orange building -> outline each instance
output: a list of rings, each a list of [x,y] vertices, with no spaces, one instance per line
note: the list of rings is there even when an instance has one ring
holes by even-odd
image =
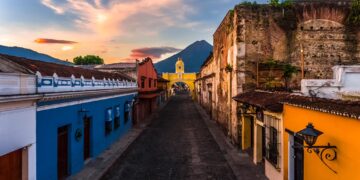
[[[339,100],[334,100],[305,97],[298,97],[286,100],[283,113],[284,129],[287,133],[283,133],[284,145],[283,154],[285,174],[284,179],[295,180],[299,179],[312,180],[341,180],[360,179],[360,175],[358,172],[360,165],[360,160],[359,156],[360,150],[360,144],[358,140],[360,136],[360,102],[350,102]],[[323,132],[317,139],[314,145],[310,149],[302,146],[310,146],[305,142],[303,142],[305,135],[301,135],[300,131],[306,127],[311,122],[315,129]],[[314,147],[321,146],[318,148]]]
[[[157,108],[158,104],[158,102],[157,104],[159,94],[157,82],[158,77],[157,76],[157,72],[151,59],[152,58],[147,58],[138,64],[138,77],[139,97],[139,101],[136,107],[136,121],[140,122],[149,117],[153,111]]]

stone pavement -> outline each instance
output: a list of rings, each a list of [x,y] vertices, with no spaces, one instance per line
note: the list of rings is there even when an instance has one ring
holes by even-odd
[[[249,155],[245,153],[240,151],[233,146],[228,138],[224,134],[214,120],[211,120],[209,116],[205,111],[200,105],[196,104],[196,107],[199,112],[204,120],[210,131],[215,140],[219,146],[225,157],[225,158],[229,164],[238,180],[258,180],[267,179],[261,166],[257,166],[253,164]]]
[[[115,144],[107,151],[93,161],[87,164],[85,169],[80,173],[70,179],[125,179],[127,180],[134,179],[219,179],[223,180],[232,179],[266,179],[260,169],[254,165],[246,154],[240,152],[232,146],[214,121],[210,120],[202,108],[193,102],[189,96],[183,95],[173,97],[168,104],[159,112],[155,114],[152,123],[149,127],[136,129],[132,131]]]
[[[165,108],[159,113],[159,117],[155,118],[152,123],[128,149],[121,158],[120,157],[111,169],[107,173],[102,179],[167,179],[197,179],[222,179],[226,180],[236,179],[223,154],[219,147],[213,138],[190,97],[186,95],[174,96]]]
[[[143,121],[138,125],[127,133],[116,142],[117,143],[112,144],[110,148],[106,150],[99,156],[94,159],[91,159],[80,172],[75,175],[68,178],[70,180],[97,180],[101,178],[109,169],[116,161],[116,160],[120,158],[128,148],[139,136],[146,128],[151,122],[154,118],[158,117],[158,113],[165,107],[167,103],[166,103],[161,107],[149,117]]]

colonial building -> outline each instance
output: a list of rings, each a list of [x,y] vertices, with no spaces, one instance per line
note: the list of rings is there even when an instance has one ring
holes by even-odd
[[[158,89],[158,79],[157,72],[151,59],[152,58],[147,58],[145,59],[139,63],[138,70],[138,77],[139,95],[138,97],[139,101],[136,107],[137,114],[136,121],[140,122],[146,119],[157,109],[158,105],[159,105],[158,100],[160,93]]]
[[[213,58],[213,54],[211,53],[200,68],[200,72],[195,82],[195,88],[196,98],[199,104],[201,105],[207,110],[211,117],[215,117],[215,111],[214,113],[213,108],[215,105],[215,101],[216,103],[215,97],[216,97],[214,92],[216,92],[215,85],[215,73],[216,69],[215,62]]]
[[[118,73],[109,73],[49,63],[4,55],[0,55],[1,66],[0,67],[2,72],[24,74],[32,78],[22,78],[17,83],[19,87],[18,91],[40,96],[36,104],[36,108],[29,101],[27,107],[28,112],[24,114],[18,113],[7,120],[14,118],[13,122],[19,123],[14,127],[7,125],[12,129],[21,132],[10,135],[8,131],[3,137],[28,136],[22,142],[4,151],[10,151],[27,147],[29,153],[36,152],[36,161],[33,155],[28,155],[29,159],[28,163],[36,163],[36,170],[31,166],[29,176],[36,177],[36,179],[62,179],[67,177],[80,171],[86,162],[97,156],[110,146],[114,142],[128,131],[132,126],[132,110],[135,99],[137,95],[137,84],[134,80]],[[14,80],[9,86],[16,90],[15,86],[16,82]],[[27,122],[22,122],[23,116],[27,116]],[[26,131],[20,129],[26,125]],[[21,98],[20,95],[12,99]],[[33,88],[27,92],[27,88]],[[27,103],[22,103],[23,107]],[[36,137],[34,133],[36,128]],[[36,173],[36,176],[30,173]]]
[[[351,9],[348,1],[296,1],[292,6],[281,8],[274,8],[269,5],[247,4],[238,4],[234,9],[229,11],[214,34],[214,50],[213,59],[215,67],[213,71],[215,80],[213,96],[214,103],[211,111],[215,120],[224,128],[234,143],[241,147],[242,143],[239,138],[239,127],[242,127],[242,122],[237,115],[238,103],[231,98],[238,94],[256,89],[300,89],[302,79],[327,79],[332,78],[332,67],[336,65],[351,65],[360,63],[360,44],[357,43],[360,39],[358,26],[352,26],[347,23],[348,16]],[[207,90],[201,93],[207,94]]]
[[[36,94],[36,76],[16,73],[10,71],[6,68],[6,64],[0,61],[0,138],[0,179],[8,180],[31,179],[36,179],[36,151],[37,147],[36,138],[36,101],[41,98],[41,95]]]
[[[360,161],[358,157],[358,152],[360,152],[360,145],[357,140],[360,134],[360,105],[358,101],[354,102],[350,102],[342,100],[334,100],[314,98],[298,98],[285,101],[283,119],[284,119],[283,140],[283,149],[284,179],[292,180],[301,179],[307,180],[316,179],[327,179],[331,180],[342,179],[360,179],[360,175],[356,172],[359,170]],[[314,141],[306,142],[307,139],[301,131],[307,127],[307,131],[317,132]]]
[[[168,100],[170,95],[169,94],[168,88],[169,86],[169,82],[171,82],[165,79],[160,76],[158,76],[157,84],[157,88],[158,88],[160,92],[159,97],[159,101],[160,105],[162,105]]]
[[[195,88],[195,84],[194,83],[196,79],[196,73],[185,73],[185,68],[184,63],[181,58],[178,58],[178,59],[175,65],[175,73],[168,73],[170,72],[164,73],[163,72],[162,77],[167,80],[170,81],[169,91],[177,83],[185,83],[189,89],[190,92],[193,98],[195,96],[194,92]]]
[[[348,148],[343,144],[351,144],[354,148],[358,146],[351,142],[339,133],[338,128],[348,129],[350,134],[356,137],[359,133],[355,130],[360,124],[352,124],[352,121],[358,121],[359,105],[357,101],[359,98],[359,89],[360,71],[359,66],[335,66],[333,69],[334,79],[314,80],[303,80],[302,85],[303,93],[276,92],[264,91],[260,90],[241,93],[234,97],[234,100],[238,102],[238,115],[242,123],[239,133],[239,138],[243,150],[247,151],[252,158],[255,164],[264,165],[264,169],[266,176],[270,179],[336,179],[345,179],[350,178],[351,174],[356,166],[340,164],[345,161],[349,157],[356,157],[350,152],[343,152],[348,155],[337,156],[337,150],[340,145],[344,151]],[[305,138],[300,131],[309,123],[318,124],[316,128],[323,131],[328,131],[327,141],[331,140],[338,144],[337,149],[331,146],[327,147],[327,142],[322,141],[321,147],[310,147],[304,143]],[[318,86],[323,83],[328,84],[325,86]],[[345,101],[350,99],[356,102]],[[340,169],[341,173],[336,173]],[[307,156],[306,152],[310,152]]]

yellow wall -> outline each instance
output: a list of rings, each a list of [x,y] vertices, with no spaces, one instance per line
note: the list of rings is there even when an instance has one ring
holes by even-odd
[[[292,131],[297,132],[305,128],[308,122],[312,122],[315,128],[325,133],[319,137],[315,145],[327,145],[327,143],[337,146],[337,159],[333,161],[325,161],[338,173],[336,174],[326,167],[314,153],[308,153],[305,149],[304,154],[304,179],[307,180],[351,180],[360,179],[360,143],[359,139],[360,135],[360,120],[343,117],[317,111],[310,110],[288,105],[284,105],[284,127]],[[288,165],[288,133],[284,133],[284,151],[285,179],[287,179]]]
[[[242,144],[242,148],[243,150],[247,149],[251,147],[251,130],[253,127],[251,125],[251,117],[247,116],[243,116],[242,127],[243,125],[242,130],[242,138],[243,136]]]
[[[170,81],[169,84],[168,88],[171,89],[172,85],[176,83],[177,82],[181,82],[186,83],[189,87],[191,93],[194,98],[195,81],[196,79],[196,73],[163,73],[162,77]]]

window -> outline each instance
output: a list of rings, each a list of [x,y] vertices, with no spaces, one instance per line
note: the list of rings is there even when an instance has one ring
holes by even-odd
[[[118,106],[115,107],[115,112],[114,125],[114,129],[118,129],[120,126],[120,107]]]
[[[125,105],[124,109],[125,107],[124,112],[124,123],[126,124],[130,119],[130,113],[131,107],[130,102],[126,102],[128,103],[125,103]]]
[[[158,86],[157,85],[157,81],[158,80],[154,79],[154,87]]]
[[[141,79],[141,88],[144,88],[145,86],[145,79]]]
[[[266,159],[273,165],[277,168],[279,168],[280,156],[279,149],[280,151],[281,146],[280,141],[279,139],[281,135],[280,132],[280,119],[277,118],[273,116],[268,115],[264,115],[265,124],[266,130],[265,135],[266,133]]]
[[[152,80],[150,77],[149,82],[149,88],[151,88]]]
[[[269,148],[268,159],[272,164],[277,165],[277,158],[278,154],[277,141],[278,137],[277,136],[277,129],[273,127],[270,127],[270,131],[269,146],[268,144]]]
[[[110,134],[112,130],[112,120],[113,122],[112,115],[112,108],[108,108],[106,111],[105,120],[105,134],[106,136]]]

